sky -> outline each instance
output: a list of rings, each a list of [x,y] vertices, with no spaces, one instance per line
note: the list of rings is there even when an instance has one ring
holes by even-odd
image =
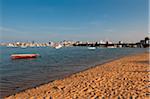
[[[116,42],[121,40],[128,42],[135,42],[139,41],[148,35],[148,0],[0,0],[0,26],[1,42],[29,41],[45,42],[52,41],[72,40],[75,41],[93,41],[108,40]]]

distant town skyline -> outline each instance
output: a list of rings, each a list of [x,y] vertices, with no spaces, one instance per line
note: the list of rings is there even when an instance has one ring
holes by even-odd
[[[0,14],[1,12],[0,24],[1,42],[25,41],[36,41],[40,42],[57,41],[67,40],[80,41],[95,41],[104,40],[119,41],[132,42],[136,42],[142,39],[148,35],[148,0],[0,0],[1,6]]]

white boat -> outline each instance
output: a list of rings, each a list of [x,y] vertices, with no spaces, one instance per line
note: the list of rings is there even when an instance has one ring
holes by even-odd
[[[55,49],[59,49],[63,46],[59,44],[60,45],[54,46]]]
[[[24,49],[28,47],[26,46],[19,46]]]
[[[106,48],[117,48],[114,46],[109,46]]]
[[[6,47],[12,48],[16,48],[18,46],[12,45],[7,45]]]
[[[96,47],[88,47],[88,49],[92,50],[96,49]]]

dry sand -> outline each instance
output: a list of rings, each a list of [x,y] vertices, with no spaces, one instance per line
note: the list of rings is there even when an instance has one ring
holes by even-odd
[[[150,85],[149,75],[150,71],[149,64],[149,55],[148,53],[144,53],[142,54],[141,54],[129,56],[109,62],[81,72],[77,73],[65,78],[60,80],[56,80],[50,83],[42,85],[36,88],[29,89],[11,96],[5,98],[8,99],[146,99],[150,98],[150,94],[148,94],[150,91],[148,88]]]

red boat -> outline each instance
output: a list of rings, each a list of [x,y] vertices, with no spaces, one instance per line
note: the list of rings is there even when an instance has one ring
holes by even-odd
[[[14,54],[10,56],[12,57],[10,58],[15,59],[22,59],[35,58],[41,55],[37,54]]]

